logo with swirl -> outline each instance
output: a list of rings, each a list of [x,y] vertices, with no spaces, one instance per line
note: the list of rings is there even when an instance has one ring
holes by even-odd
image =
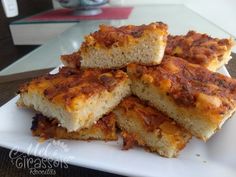
[[[27,149],[26,153],[23,153],[19,151],[18,147],[13,148],[9,153],[9,157],[11,161],[12,164],[16,166],[16,168],[21,169],[29,169],[29,173],[32,175],[56,175],[56,171],[55,168],[63,168],[67,170],[68,166],[67,162],[75,157],[68,155],[69,150],[68,146],[63,142],[58,140],[52,140],[44,143],[30,144]],[[61,156],[62,152],[65,155]],[[52,160],[52,159],[56,159],[57,160]],[[49,157],[51,158],[46,158]]]

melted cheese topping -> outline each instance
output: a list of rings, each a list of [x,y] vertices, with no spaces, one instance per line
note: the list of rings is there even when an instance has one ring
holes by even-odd
[[[33,120],[31,129],[34,136],[39,136],[45,139],[52,138],[67,138],[71,139],[72,138],[76,138],[78,139],[83,136],[83,134],[91,135],[95,135],[98,130],[102,131],[104,134],[104,140],[105,138],[109,139],[109,138],[112,134],[115,134],[115,129],[114,130],[116,119],[115,114],[111,113],[107,115],[100,119],[94,124],[89,128],[84,128],[78,131],[72,132],[68,132],[65,128],[61,127],[57,120],[55,119],[50,119],[40,114],[36,114],[36,115],[37,116],[33,117]],[[113,136],[116,138],[116,136],[114,135]]]
[[[212,72],[198,65],[191,64],[180,58],[168,56],[165,56],[161,64],[157,66],[145,66],[134,64],[129,65],[128,69],[131,74],[132,79],[141,79],[145,83],[143,79],[147,78],[143,76],[149,75],[149,77],[146,82],[147,84],[151,76],[153,81],[154,86],[163,91],[163,93],[167,95],[173,99],[178,105],[186,107],[199,107],[206,112],[210,111],[216,114],[224,114],[233,107],[236,106],[236,80],[233,79],[224,75]]]
[[[23,85],[20,89],[20,93],[28,92],[28,93],[32,92],[40,94],[53,103],[62,105],[73,109],[78,102],[85,100],[94,95],[106,91],[110,92],[121,82],[129,78],[128,77],[127,74],[120,70],[115,71],[111,70],[99,70],[95,69],[81,70],[72,69],[72,68],[63,67],[57,74],[48,74],[45,76],[40,77],[33,80],[28,83]]]
[[[169,35],[168,38],[167,45],[165,53],[168,55],[180,57],[185,59],[192,63],[199,64],[205,67],[209,67],[207,66],[212,62],[216,62],[213,60],[222,60],[223,55],[230,50],[234,44],[233,40],[231,39],[223,39],[213,38],[205,34],[198,33],[194,31],[190,31],[185,35],[181,35],[173,36]]]
[[[119,107],[123,109],[127,115],[131,113],[136,113],[137,118],[142,121],[145,126],[148,130],[149,131],[153,131],[159,129],[166,133],[173,134],[179,134],[179,133],[184,130],[179,126],[171,119],[168,116],[154,108],[141,101],[141,100],[134,96],[131,96],[126,98],[120,103]]]
[[[167,25],[161,22],[155,22],[157,23],[152,23],[148,25],[144,25],[136,26],[132,25],[117,27],[110,26],[104,25],[100,25],[100,26],[99,30],[85,37],[85,42],[83,42],[80,51],[82,52],[87,50],[85,49],[89,46],[107,48],[111,48],[112,46],[116,47],[117,46],[123,46],[128,44],[137,42],[137,38],[138,39],[146,35],[148,35],[148,33],[158,33],[156,34],[167,36]]]

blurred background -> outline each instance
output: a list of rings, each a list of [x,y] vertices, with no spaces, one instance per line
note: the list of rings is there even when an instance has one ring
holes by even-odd
[[[17,0],[18,7],[19,11],[19,15],[15,17],[9,18],[7,18],[5,13],[4,12],[2,3],[0,3],[0,70],[7,66],[30,51],[36,47],[38,46],[33,46],[27,45],[29,46],[19,45],[14,45],[12,37],[10,32],[9,25],[12,22],[19,19],[47,10],[53,8],[51,0]]]
[[[16,21],[48,10],[62,8],[59,2],[55,0],[17,0],[18,15],[11,17],[7,17],[5,12],[3,8],[4,2],[9,2],[12,0],[2,0],[0,4],[0,70],[1,70],[29,52],[51,39],[53,36],[53,34],[48,35],[41,41],[36,41],[32,38],[32,42],[29,42],[30,39],[26,38],[24,43],[24,38],[20,32],[16,31],[11,32],[9,26],[12,23],[16,26],[14,23]],[[193,0],[111,0],[104,6],[140,6],[156,4],[181,4],[187,7],[208,20],[210,22],[216,25],[224,31],[232,35],[232,36],[236,36],[236,25],[235,21],[236,17],[236,0],[197,0],[199,1]],[[70,27],[68,26],[55,33],[54,37],[60,33],[64,31]],[[58,0],[65,3],[68,0]],[[101,2],[101,0],[92,0],[95,2]],[[17,35],[22,38],[18,41]]]

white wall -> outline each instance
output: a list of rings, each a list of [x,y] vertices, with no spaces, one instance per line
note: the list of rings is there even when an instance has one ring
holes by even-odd
[[[198,13],[202,16],[206,18],[210,21],[221,27],[223,29],[231,34],[235,37],[236,37],[236,0],[189,0],[186,2],[186,6],[190,8],[194,11]]]

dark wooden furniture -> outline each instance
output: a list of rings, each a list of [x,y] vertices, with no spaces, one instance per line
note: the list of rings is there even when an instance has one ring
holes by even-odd
[[[10,32],[9,27],[9,23],[10,23],[15,20],[31,15],[47,10],[52,8],[52,1],[50,0],[17,0],[19,10],[19,14],[17,17],[11,18],[6,18],[5,14],[3,10],[2,4],[0,2],[0,70],[4,68],[18,59],[23,56],[30,51],[36,48],[38,46],[15,46],[13,43]]]

